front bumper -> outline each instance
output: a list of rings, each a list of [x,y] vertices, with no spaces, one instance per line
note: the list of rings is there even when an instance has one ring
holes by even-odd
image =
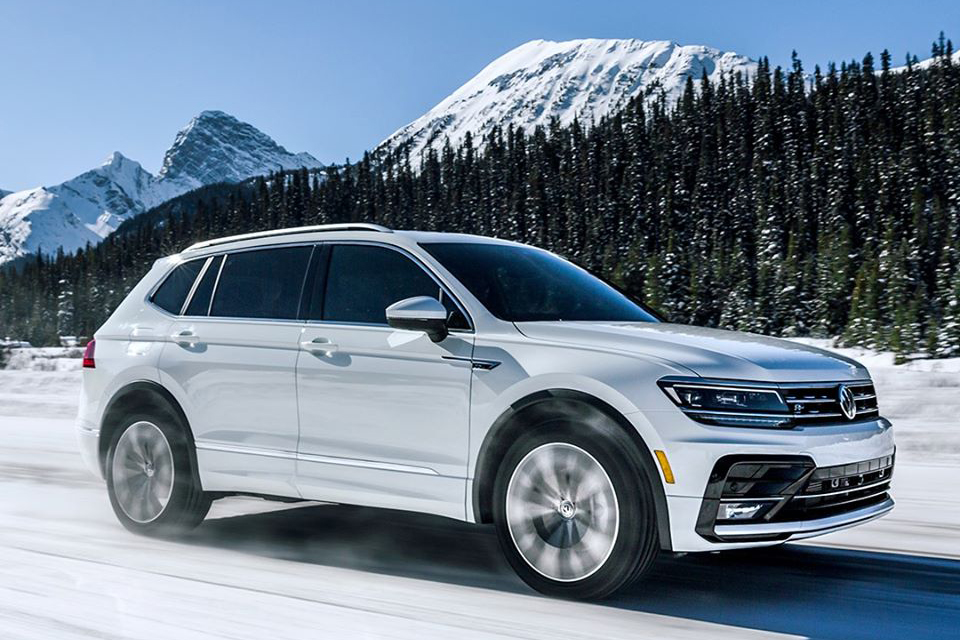
[[[767,530],[739,529],[752,523],[732,524],[745,534],[740,536],[727,529],[714,530],[704,537],[701,513],[717,462],[727,457],[779,459],[805,459],[812,469],[852,464],[893,455],[895,450],[892,425],[883,417],[871,420],[784,430],[713,427],[700,424],[676,413],[647,412],[633,416],[641,433],[655,432],[657,436],[649,437],[651,449],[664,449],[677,479],[674,484],[664,484],[669,519],[670,549],[679,552],[711,551],[773,545],[789,540],[818,535],[864,522],[889,512],[894,503],[857,505],[847,514],[826,513],[821,517],[758,524]]]
[[[699,512],[696,530],[701,537],[712,542],[782,541],[798,537],[809,537],[856,524],[882,515],[894,507],[889,492],[894,463],[893,455],[828,467],[817,467],[811,458],[804,456],[748,456],[730,455],[718,460],[712,472]],[[724,511],[729,507],[742,512],[732,517]]]
[[[723,539],[732,540],[749,538],[762,539],[773,538],[778,540],[797,540],[821,535],[861,524],[880,517],[890,512],[895,504],[892,498],[886,497],[883,501],[873,505],[836,515],[814,520],[732,525],[715,525],[714,530],[715,534]]]

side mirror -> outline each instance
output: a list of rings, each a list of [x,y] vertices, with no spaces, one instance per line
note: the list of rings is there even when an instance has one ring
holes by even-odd
[[[395,329],[419,331],[425,332],[432,342],[439,342],[448,336],[447,313],[445,308],[437,299],[427,296],[417,296],[398,301],[386,308],[386,316],[388,324]]]

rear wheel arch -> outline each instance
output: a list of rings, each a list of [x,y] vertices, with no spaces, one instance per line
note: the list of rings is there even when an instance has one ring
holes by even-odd
[[[515,402],[496,420],[486,436],[479,452],[473,485],[473,511],[477,523],[493,523],[493,504],[494,486],[499,466],[506,452],[523,430],[533,424],[539,424],[553,419],[574,417],[584,419],[599,415],[610,419],[624,431],[634,445],[637,460],[651,487],[656,509],[658,535],[661,549],[671,550],[669,514],[661,476],[652,454],[642,437],[628,420],[611,405],[596,397],[580,391],[565,389],[552,389],[536,392]]]
[[[193,435],[183,409],[172,394],[160,384],[152,381],[143,380],[131,383],[121,388],[112,396],[105,409],[101,423],[98,447],[98,456],[101,472],[105,474],[105,466],[110,445],[115,436],[124,426],[124,417],[134,413],[149,413],[170,414],[182,427],[187,442],[191,468],[195,474],[198,470]]]

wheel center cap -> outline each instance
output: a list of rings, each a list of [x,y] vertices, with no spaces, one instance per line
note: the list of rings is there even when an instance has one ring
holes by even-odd
[[[145,473],[148,478],[152,478],[154,476],[155,472],[154,465],[153,467],[152,463],[147,463],[144,469]]]
[[[561,516],[565,519],[572,519],[576,512],[576,507],[572,501],[568,500],[562,500],[558,507],[558,511]]]

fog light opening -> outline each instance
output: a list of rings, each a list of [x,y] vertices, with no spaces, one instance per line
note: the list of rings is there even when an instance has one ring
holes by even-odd
[[[755,519],[761,515],[764,510],[765,503],[761,502],[732,502],[730,503],[721,503],[719,507],[718,516],[718,520],[748,520]]]

